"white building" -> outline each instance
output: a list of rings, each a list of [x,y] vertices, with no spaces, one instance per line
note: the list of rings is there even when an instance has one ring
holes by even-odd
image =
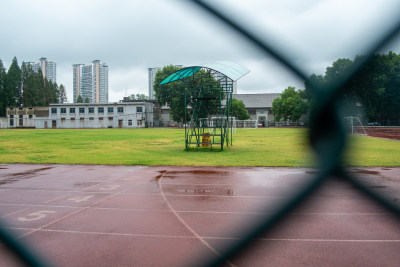
[[[251,117],[250,120],[255,120],[260,123],[264,126],[268,126],[269,125],[274,124],[274,117],[271,110],[272,108],[272,103],[274,99],[280,97],[281,93],[268,93],[264,94],[232,94],[232,98],[243,101],[246,109]]]
[[[48,118],[49,111],[49,107],[30,107],[26,108],[18,107],[7,107],[6,110],[6,123],[3,128],[35,128],[35,122],[38,120],[43,120]]]
[[[7,115],[6,128],[37,128],[41,129],[46,128],[134,128],[153,127],[153,103],[147,102],[121,103],[94,104],[86,103],[79,103],[73,104],[69,103],[63,104],[52,104],[48,107],[14,108],[6,108]]]
[[[80,94],[83,100],[88,99],[90,103],[108,103],[108,66],[104,63],[100,63],[100,60],[94,60],[91,64],[87,65],[81,64],[73,64],[73,102],[76,103]]]

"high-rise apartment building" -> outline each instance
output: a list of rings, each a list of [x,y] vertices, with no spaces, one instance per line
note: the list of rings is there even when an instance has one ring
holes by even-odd
[[[149,84],[148,88],[149,92],[149,98],[150,100],[154,100],[155,98],[154,83],[157,71],[162,69],[159,67],[155,67],[151,68],[148,68],[148,80]],[[181,65],[174,65],[174,67],[182,68],[185,66]]]
[[[56,82],[56,62],[52,61],[47,61],[47,59],[43,57],[41,58],[40,59],[42,68],[43,77],[46,77],[49,81]]]
[[[42,58],[38,59],[40,60],[40,63],[30,62],[26,62],[24,63],[30,66],[31,66],[32,70],[36,72],[38,72],[40,67],[43,77],[50,81],[54,82],[55,84],[56,80],[56,62],[52,61],[48,61],[47,58],[42,57]]]
[[[73,67],[73,102],[76,103],[77,101],[78,96],[81,95],[82,97],[81,86],[81,82],[82,82],[81,78],[82,74],[81,73],[83,64],[74,64]]]
[[[162,68],[156,67],[152,68],[148,68],[148,76],[149,88],[148,86],[149,94],[149,98],[150,100],[154,100],[155,99],[154,82],[157,71],[161,69]]]
[[[73,95],[74,103],[76,103],[80,94],[83,100],[88,99],[90,103],[108,103],[108,66],[104,63],[100,63],[100,60],[94,60],[90,65],[78,64],[73,64]]]

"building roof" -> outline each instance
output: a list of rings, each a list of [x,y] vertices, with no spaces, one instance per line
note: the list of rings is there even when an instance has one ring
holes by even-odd
[[[266,94],[233,94],[232,97],[236,99],[241,100],[244,102],[246,108],[271,108],[272,106],[272,102],[275,98],[280,97],[281,93],[268,93]]]
[[[160,84],[165,84],[179,80],[194,75],[198,71],[203,68],[211,69],[216,71],[228,77],[233,81],[235,81],[239,79],[245,75],[250,72],[247,68],[238,64],[232,62],[226,61],[216,61],[218,62],[209,63],[183,68],[170,75],[163,80]]]

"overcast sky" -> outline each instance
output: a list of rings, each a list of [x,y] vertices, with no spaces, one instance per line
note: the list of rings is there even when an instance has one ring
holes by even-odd
[[[38,61],[43,56],[57,63],[57,83],[66,85],[68,100],[72,102],[72,64],[82,63],[87,64],[97,59],[109,65],[109,102],[117,101],[126,95],[141,93],[148,95],[148,67],[160,67],[171,64],[188,66],[221,60],[228,60],[242,65],[248,68],[251,72],[238,81],[238,93],[266,93],[281,92],[288,86],[303,88],[302,82],[296,79],[272,59],[251,46],[226,27],[185,0],[112,0],[67,0],[63,1],[51,0],[15,0],[2,1],[0,15],[0,58],[7,69],[15,55],[21,65],[22,61]],[[268,1],[218,0],[218,6],[237,20],[247,25],[278,47],[283,49],[292,59],[308,73],[323,74],[327,66],[337,59],[345,57],[353,59],[355,55],[360,54],[399,17],[400,0],[280,0]],[[399,42],[394,42],[389,49],[400,54]]]

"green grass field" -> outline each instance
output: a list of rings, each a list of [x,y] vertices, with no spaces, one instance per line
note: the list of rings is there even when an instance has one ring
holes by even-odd
[[[237,129],[237,133],[233,137],[233,146],[221,152],[184,151],[184,129],[152,129],[42,129],[0,130],[0,163],[43,163],[76,164],[138,165],[169,165],[192,166],[274,166],[297,167],[313,166],[314,158],[306,139],[307,129],[272,128],[254,129]],[[400,166],[400,142],[359,136],[351,136],[351,148],[347,154],[349,165],[360,166]]]

